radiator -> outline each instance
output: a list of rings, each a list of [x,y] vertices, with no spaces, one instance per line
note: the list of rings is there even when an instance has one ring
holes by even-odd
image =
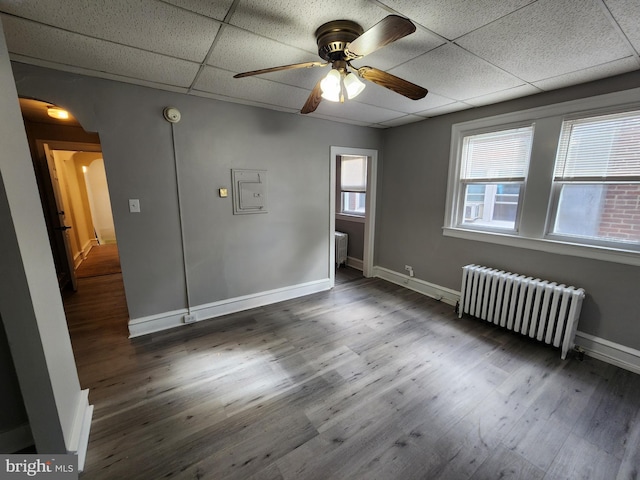
[[[335,261],[338,266],[345,264],[346,266],[347,258],[348,238],[348,234],[340,232],[335,232]]]
[[[470,315],[561,348],[561,356],[564,360],[568,352],[574,345],[574,339],[583,299],[585,294],[583,289],[503,271],[473,264],[463,267],[462,283],[459,310],[459,318],[464,314]]]

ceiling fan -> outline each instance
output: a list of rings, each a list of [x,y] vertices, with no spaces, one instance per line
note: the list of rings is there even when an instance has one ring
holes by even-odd
[[[332,101],[344,102],[345,96],[351,100],[364,89],[364,84],[358,77],[365,79],[414,100],[422,99],[428,93],[427,89],[378,69],[367,66],[356,68],[350,63],[414,32],[417,28],[410,20],[396,15],[389,15],[365,32],[358,23],[348,20],[336,20],[323,24],[316,31],[318,55],[327,62],[314,61],[275,67],[236,74],[233,78],[239,78],[292,69],[323,67],[331,64],[332,69],[327,76],[318,81],[300,112],[306,114],[315,111],[323,98]]]

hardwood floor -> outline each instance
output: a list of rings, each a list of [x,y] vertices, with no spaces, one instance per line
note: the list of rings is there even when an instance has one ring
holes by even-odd
[[[560,351],[473,319],[456,317],[451,307],[379,279],[354,278],[338,282],[333,290],[136,339],[127,340],[127,316],[120,274],[81,279],[80,290],[65,300],[73,345],[83,388],[90,388],[90,402],[95,405],[88,455],[82,479],[367,479],[639,479],[640,451],[640,376],[592,359],[560,361]]]

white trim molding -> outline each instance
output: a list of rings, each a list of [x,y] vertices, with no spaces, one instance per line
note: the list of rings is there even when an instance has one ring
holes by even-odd
[[[353,268],[358,270],[363,271],[363,260],[348,256],[347,258],[346,265]]]
[[[459,301],[460,296],[460,292],[422,280],[378,266],[374,266],[374,276],[388,281],[395,284],[402,286],[453,306]]]
[[[332,286],[330,278],[305,283],[223,300],[186,309],[182,309],[130,320],[129,325],[130,339],[152,333],[184,325],[183,317],[188,314],[195,316],[195,321],[207,320],[225,315],[300,297],[319,292],[329,290]]]
[[[28,423],[26,423],[6,431],[0,432],[0,452],[13,453],[34,445],[34,441],[30,427]]]
[[[89,404],[88,397],[89,393],[89,389],[85,389],[80,392],[80,397],[76,411],[73,427],[68,447],[68,453],[78,455],[78,471],[83,472],[87,451],[92,418],[93,414],[94,406]]]
[[[603,361],[638,374],[640,374],[640,351],[620,344],[579,331],[577,331],[575,339],[576,345],[583,349],[586,355]]]
[[[575,344],[583,350],[586,355],[630,371],[640,374],[640,351],[614,342],[579,331],[576,331]],[[396,272],[379,266],[374,266],[375,277],[381,278],[395,284],[402,286],[453,306],[459,301],[460,292]]]

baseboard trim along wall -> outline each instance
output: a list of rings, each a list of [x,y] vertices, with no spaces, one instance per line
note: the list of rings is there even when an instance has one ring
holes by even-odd
[[[188,314],[193,315],[196,321],[206,320],[225,315],[300,297],[314,293],[329,290],[332,286],[329,278],[272,290],[219,301],[193,307],[189,310],[183,309],[130,320],[129,325],[130,338],[136,337],[184,325],[184,316]]]
[[[583,349],[585,354],[627,370],[640,374],[640,351],[620,344],[579,331],[577,331],[575,339],[576,345]],[[390,282],[410,289],[454,306],[459,300],[460,292],[405,275],[379,266],[374,266],[374,276],[384,279]]]
[[[630,371],[640,374],[640,351],[617,343],[582,332],[577,331],[575,341],[576,345],[583,349],[585,354]]]
[[[378,266],[374,266],[374,276],[381,278],[395,284],[402,286],[453,306],[459,301],[460,292],[422,280]]]
[[[347,263],[346,261],[347,266],[351,267],[358,270],[363,271],[363,260],[352,257],[347,257]]]
[[[0,452],[9,453],[13,453],[31,446],[35,444],[33,438],[28,422],[19,426],[3,432],[0,432]]]
[[[77,409],[70,440],[68,447],[69,453],[78,455],[78,469],[81,473],[83,471],[88,447],[89,437],[94,406],[89,404],[88,398],[89,390],[85,389],[80,392],[80,398]]]

